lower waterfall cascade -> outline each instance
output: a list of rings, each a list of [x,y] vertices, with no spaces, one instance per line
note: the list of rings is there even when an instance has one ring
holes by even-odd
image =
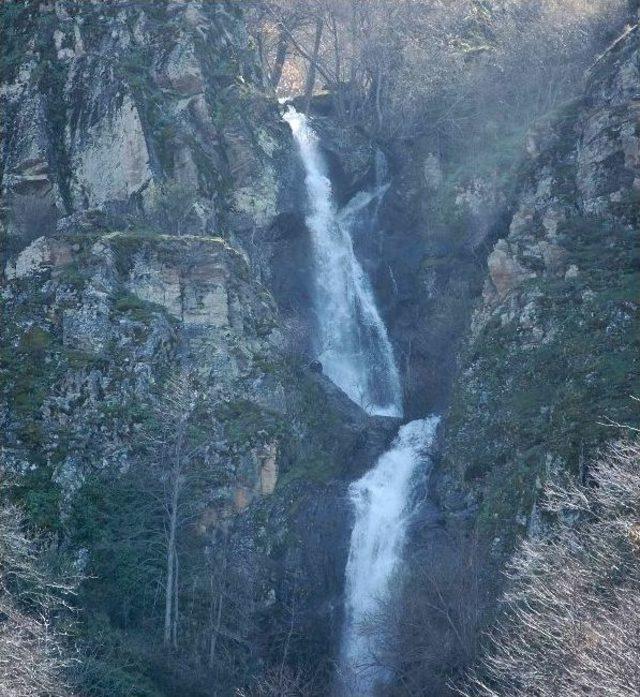
[[[429,462],[429,449],[433,442],[440,417],[432,416],[425,419],[411,421],[401,427],[389,450],[380,456],[375,466],[349,487],[349,495],[355,511],[355,523],[352,531],[349,555],[346,570],[345,611],[346,618],[340,660],[342,674],[340,678],[349,690],[348,694],[369,695],[376,683],[385,679],[386,673],[377,660],[378,642],[365,625],[374,618],[380,602],[389,597],[392,582],[400,567],[407,529],[414,507],[413,495],[417,477],[424,473]]]
[[[376,187],[371,191],[360,191],[339,211],[334,201],[331,183],[318,138],[305,116],[289,105],[284,116],[292,131],[304,168],[309,211],[306,222],[310,232],[314,257],[314,306],[316,317],[315,349],[326,375],[351,399],[371,415],[401,417],[403,412],[400,377],[387,331],[376,305],[371,284],[355,254],[351,234],[358,226],[374,227],[381,200],[388,188],[386,181],[386,164],[380,152],[376,158]],[[372,695],[376,684],[387,679],[387,672],[377,664],[378,641],[365,626],[382,602],[390,597],[394,578],[399,572],[408,528],[414,508],[414,495],[418,479],[427,472],[430,451],[440,417],[431,416],[402,425],[388,451],[381,455],[373,468],[349,487],[349,496],[355,514],[345,575],[345,620],[341,644],[336,689],[339,695],[365,697]],[[373,215],[368,219],[361,217],[371,204],[375,206]]]

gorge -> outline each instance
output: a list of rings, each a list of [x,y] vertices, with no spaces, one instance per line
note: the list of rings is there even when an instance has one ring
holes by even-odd
[[[318,141],[305,116],[289,106],[284,118],[290,125],[304,164],[310,211],[306,221],[312,236],[317,337],[317,357],[329,378],[368,413],[379,416],[400,417],[403,411],[399,377],[387,331],[379,315],[369,280],[355,257],[350,230],[358,221],[358,213],[384,194],[383,185],[376,181],[377,191],[372,194],[360,191],[341,211],[337,211]],[[376,638],[367,636],[366,622],[376,611],[377,604],[388,600],[393,578],[399,573],[408,520],[411,512],[415,479],[420,464],[425,464],[439,418],[432,418],[403,425],[389,451],[381,455],[375,467],[350,486],[350,497],[355,509],[355,517],[346,569],[345,624],[342,641],[340,670],[343,694],[371,695],[377,681],[385,677],[376,664]],[[375,230],[365,226],[364,234],[373,235]]]
[[[246,2],[186,0],[8,0],[2,3],[0,274],[0,694],[15,697],[561,697],[638,695],[638,556],[640,341],[640,33],[636,0],[251,0]]]

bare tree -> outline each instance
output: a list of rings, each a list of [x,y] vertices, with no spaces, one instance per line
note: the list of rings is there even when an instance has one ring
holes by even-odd
[[[6,503],[0,506],[0,693],[6,697],[70,697],[71,691],[65,679],[65,672],[71,665],[71,653],[63,627],[77,583],[73,577],[56,574],[48,560],[51,542],[45,536],[30,536],[25,533],[26,521],[21,509],[12,504]]]
[[[465,670],[476,656],[479,644],[479,633],[487,619],[492,594],[486,564],[486,552],[474,534],[454,536],[438,529],[430,531],[414,550],[398,580],[399,593],[379,605],[379,610],[366,620],[361,630],[376,637],[377,652],[365,669],[376,666],[392,677],[382,694],[409,696],[439,697],[454,694],[448,684],[450,677]]]
[[[315,697],[318,693],[314,681],[309,679],[301,670],[295,671],[288,669],[283,671],[277,668],[270,668],[257,680],[251,688],[237,690],[237,697]]]
[[[305,110],[308,111],[315,86],[316,74],[316,67],[318,64],[318,59],[323,30],[323,20],[322,16],[318,15],[315,20],[314,39],[312,52],[309,61],[304,97],[305,105]]]
[[[450,139],[476,133],[481,144],[486,128],[519,123],[523,128],[567,98],[579,83],[583,71],[606,40],[607,31],[621,24],[629,14],[625,0],[502,0],[490,3],[473,0],[291,0],[255,0],[252,25],[273,85],[285,96],[303,95],[307,109],[318,75],[332,93],[338,114],[384,138],[425,136]]]
[[[170,378],[165,386],[162,397],[154,406],[155,420],[153,428],[147,430],[146,437],[157,457],[156,467],[162,486],[162,501],[165,517],[166,551],[166,577],[164,595],[163,639],[165,647],[178,648],[179,588],[179,570],[178,537],[179,529],[190,517],[190,502],[183,495],[191,477],[195,457],[202,445],[194,419],[199,397],[196,383],[188,372],[184,370]]]
[[[503,603],[504,616],[491,634],[491,648],[459,694],[470,696],[508,697],[576,697],[588,694],[606,697],[631,697],[640,695],[640,558],[638,546],[640,510],[640,444],[636,441],[613,444],[595,465],[590,482],[585,486],[558,476],[546,488],[545,514],[556,520],[547,535],[525,541],[510,567],[510,579]]]

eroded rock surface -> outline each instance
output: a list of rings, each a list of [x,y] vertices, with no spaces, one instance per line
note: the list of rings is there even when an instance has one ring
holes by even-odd
[[[638,338],[640,331],[638,252],[640,217],[638,138],[640,127],[638,64],[640,60],[639,32],[636,25],[609,49],[589,71],[585,94],[531,134],[526,162],[509,227],[491,250],[482,300],[474,310],[470,335],[466,339],[447,427],[440,493],[444,507],[454,516],[460,496],[476,501],[480,528],[493,538],[495,552],[508,550],[518,530],[523,534],[530,524],[541,483],[550,472],[564,467],[574,472],[612,433],[606,422],[635,423],[633,396],[638,390]]]

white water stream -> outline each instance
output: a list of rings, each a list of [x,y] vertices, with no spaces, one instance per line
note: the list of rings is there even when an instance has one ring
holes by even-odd
[[[316,351],[326,375],[355,402],[372,415],[402,416],[402,402],[400,380],[386,328],[377,309],[371,284],[356,256],[351,235],[355,229],[366,232],[367,220],[375,222],[381,199],[388,187],[382,159],[377,163],[377,186],[373,191],[359,193],[339,212],[334,201],[327,168],[317,138],[306,117],[289,106],[284,117],[292,130],[304,168],[309,212],[306,222],[311,234],[314,259],[314,307],[317,320]],[[389,598],[394,580],[400,568],[407,528],[413,512],[416,479],[425,472],[439,417],[409,422],[401,427],[389,450],[381,456],[370,471],[350,486],[349,492],[355,515],[346,570],[345,617],[337,691],[350,697],[370,697],[377,684],[389,677],[377,661],[380,652],[379,637],[367,629],[367,621],[376,614],[380,602]],[[373,217],[362,217],[375,200]]]
[[[284,117],[293,132],[305,170],[305,180],[310,211],[305,221],[311,233],[315,268],[314,281],[314,300],[317,328],[315,334],[316,350],[324,372],[342,391],[371,415],[402,416],[402,402],[400,380],[386,328],[377,309],[371,285],[355,255],[350,233],[359,209],[363,208],[373,199],[355,201],[340,215],[334,202],[330,179],[317,137],[304,116],[290,106]]]
[[[385,669],[381,667],[379,639],[366,625],[375,619],[380,602],[388,598],[394,578],[400,567],[406,532],[415,504],[412,494],[415,490],[416,477],[425,472],[422,466],[428,463],[429,449],[433,442],[439,418],[435,416],[426,419],[411,421],[401,427],[389,450],[380,457],[373,469],[351,485],[349,491],[355,510],[355,519],[346,571],[346,620],[341,658],[342,680],[349,690],[349,695],[368,696],[376,683],[387,678]]]

